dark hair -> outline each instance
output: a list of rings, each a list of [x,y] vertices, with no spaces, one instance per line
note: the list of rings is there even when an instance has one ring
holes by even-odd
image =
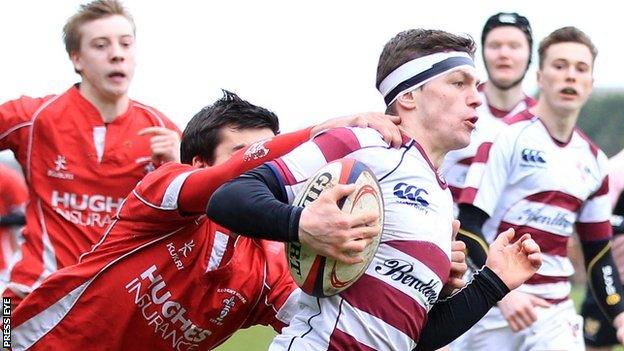
[[[67,53],[71,55],[72,53],[80,50],[80,44],[82,35],[80,27],[84,24],[99,19],[115,15],[119,15],[125,17],[131,24],[134,32],[135,28],[134,20],[131,15],[118,0],[95,0],[86,4],[82,4],[77,12],[69,18],[63,28],[63,38]]]
[[[440,52],[458,51],[467,53],[474,58],[475,46],[474,40],[469,36],[460,36],[440,30],[418,29],[411,29],[399,33],[385,44],[378,62],[376,81],[377,89],[383,80],[396,69],[402,65],[414,59],[424,56]],[[387,113],[393,113],[393,103],[388,108]]]
[[[205,107],[190,120],[183,133],[181,144],[181,163],[191,164],[194,157],[198,156],[207,163],[212,164],[215,157],[214,153],[221,140],[221,129],[226,126],[237,130],[267,128],[271,129],[275,134],[279,134],[279,122],[277,117],[273,112],[245,101],[235,94],[223,89],[223,97],[211,105]]]
[[[588,47],[592,55],[592,65],[598,53],[597,49],[589,37],[583,32],[577,28],[572,26],[567,26],[558,29],[552,32],[541,41],[538,49],[539,63],[539,67],[542,69],[547,49],[551,46],[555,44],[567,42],[572,42],[582,44]]]
[[[533,42],[531,25],[527,18],[514,12],[508,13],[504,12],[500,12],[488,18],[482,31],[481,40],[482,51],[484,50],[486,38],[489,32],[495,28],[505,26],[512,26],[517,28],[523,32],[527,38],[529,50],[529,57],[527,69],[531,62]]]

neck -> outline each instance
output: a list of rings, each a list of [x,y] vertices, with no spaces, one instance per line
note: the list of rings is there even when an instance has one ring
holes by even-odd
[[[545,125],[552,137],[561,142],[568,142],[575,127],[580,110],[566,111],[559,111],[546,102],[544,98],[540,98],[535,106],[529,110],[530,112],[539,117],[543,124]]]
[[[127,94],[120,95],[106,96],[102,94],[89,84],[83,81],[80,85],[79,90],[82,96],[96,107],[104,123],[109,123],[115,120],[119,116],[126,112],[129,102]]]
[[[423,149],[431,162],[436,169],[440,169],[446,154],[449,150],[442,147],[435,147],[440,142],[433,139],[436,139],[424,128],[404,122],[409,122],[409,119],[402,119],[402,122],[399,127],[403,133],[417,141]]]
[[[506,90],[502,90],[493,85],[490,81],[485,82],[484,92],[486,96],[488,104],[500,110],[508,111],[512,110],[515,106],[525,98],[525,94],[520,83],[511,88]]]

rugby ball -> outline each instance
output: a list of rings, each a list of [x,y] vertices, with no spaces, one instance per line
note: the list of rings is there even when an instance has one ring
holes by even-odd
[[[353,159],[345,158],[331,162],[323,167],[305,183],[302,189],[294,199],[293,205],[304,207],[319,197],[322,191],[338,184],[356,184],[356,189],[353,193],[341,200],[338,204],[342,211],[353,214],[375,211],[379,213],[378,225],[380,232],[359,256],[364,258],[363,262],[356,264],[347,264],[316,254],[304,245],[298,242],[286,243],[286,255],[291,275],[298,286],[307,294],[318,297],[325,297],[334,295],[346,289],[356,281],[365,271],[372,260],[379,245],[384,218],[383,200],[380,187],[374,174],[365,164]]]

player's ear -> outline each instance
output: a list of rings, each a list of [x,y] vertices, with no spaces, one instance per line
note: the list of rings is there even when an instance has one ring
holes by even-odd
[[[74,69],[76,73],[80,73],[82,70],[82,63],[81,58],[78,52],[76,51],[72,51],[69,55],[69,57],[74,67]]]
[[[402,107],[400,108],[407,110],[411,110],[416,108],[416,100],[414,96],[414,91],[410,91],[410,92],[405,93],[398,96],[395,102],[398,105]]]
[[[199,168],[205,168],[211,166],[206,162],[199,156],[194,156],[192,160],[192,166]]]

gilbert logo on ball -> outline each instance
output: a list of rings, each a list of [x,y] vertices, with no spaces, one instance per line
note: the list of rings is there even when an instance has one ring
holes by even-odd
[[[379,214],[378,225],[380,232],[360,255],[364,259],[362,263],[349,265],[316,254],[299,242],[287,243],[286,248],[287,259],[292,277],[300,288],[306,293],[318,297],[325,297],[334,295],[346,289],[351,285],[363,274],[373,258],[379,245],[384,218],[383,201],[380,188],[375,176],[367,166],[360,162],[353,159],[345,158],[327,164],[306,182],[301,192],[297,194],[293,204],[302,207],[317,199],[323,190],[339,184],[356,184],[356,189],[353,193],[341,200],[338,204],[342,211],[349,213],[377,212]]]

